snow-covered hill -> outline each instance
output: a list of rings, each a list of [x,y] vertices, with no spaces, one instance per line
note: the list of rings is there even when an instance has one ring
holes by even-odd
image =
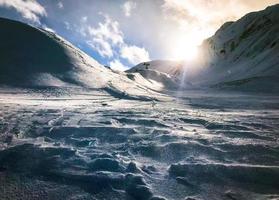
[[[26,24],[8,19],[0,18],[0,85],[19,87],[78,87],[94,89],[99,89],[117,97],[140,98],[144,97],[148,99],[155,93],[148,89],[143,85],[139,85],[124,74],[117,73],[103,66],[96,61],[61,37],[53,33],[32,27]]]
[[[152,61],[148,63],[142,63],[129,70],[131,72],[139,72],[143,75],[148,75],[147,78],[151,79],[150,73],[142,72],[150,69],[166,73],[174,80],[179,83],[184,82],[190,82],[195,86],[212,87],[236,89],[251,91],[278,92],[279,86],[277,83],[279,79],[279,5],[275,5],[269,7],[262,11],[250,13],[246,15],[237,21],[225,23],[212,37],[205,40],[200,47],[198,59],[192,63],[187,63],[164,61]]]

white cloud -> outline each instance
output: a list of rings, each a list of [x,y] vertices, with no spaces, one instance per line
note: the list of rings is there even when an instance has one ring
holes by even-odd
[[[124,43],[123,38],[123,34],[119,29],[119,25],[117,21],[113,21],[109,16],[105,16],[105,21],[102,23],[98,23],[98,27],[94,27],[90,26],[88,28],[88,34],[91,38],[88,43],[94,49],[102,56],[105,57],[112,57],[113,55],[113,46],[115,46],[120,45]]]
[[[94,38],[86,42],[90,46],[96,51],[103,57],[109,57],[109,58],[113,56],[113,50],[109,42],[105,40],[102,38]]]
[[[0,0],[0,6],[2,6],[8,8],[12,8],[14,9],[21,14],[23,18],[27,19],[33,22],[39,23],[40,25],[40,21],[39,18],[43,16],[46,16],[47,14],[43,6],[40,4],[35,0]]]
[[[131,1],[127,1],[123,4],[122,8],[124,13],[126,17],[130,17],[131,15],[131,11],[136,8],[136,2]]]
[[[124,71],[128,69],[128,68],[121,63],[118,59],[116,59],[112,61],[109,63],[111,69],[122,71]]]
[[[93,36],[97,37],[98,38],[102,38],[106,40],[108,40],[112,42],[112,44],[116,44],[123,43],[123,34],[119,29],[119,24],[117,21],[113,21],[109,16],[105,16],[105,22],[103,23],[99,23],[97,28],[91,27],[89,27],[89,33]]]
[[[133,45],[131,46],[123,46],[121,49],[121,57],[127,59],[131,64],[135,64],[134,65],[144,61],[148,61],[150,60],[148,51],[144,48],[141,48]]]
[[[59,1],[57,5],[59,7],[57,8],[63,9],[64,7],[63,3],[60,1]]]
[[[93,27],[93,26],[88,25],[87,21],[84,20],[84,27],[88,27],[86,29],[86,35],[82,35],[88,37],[87,44],[96,51],[103,57],[110,58],[115,58],[115,56],[123,58],[127,60],[131,64],[137,64],[140,62],[150,60],[149,54],[145,48],[141,48],[134,45],[128,45],[124,40],[124,35],[120,29],[118,21],[112,20],[108,15],[104,15],[104,22],[99,22],[97,26]],[[110,64],[114,67],[119,69],[125,67],[118,59],[114,59]],[[83,28],[79,29],[82,30]]]

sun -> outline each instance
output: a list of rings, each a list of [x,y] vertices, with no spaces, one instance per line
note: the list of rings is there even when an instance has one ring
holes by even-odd
[[[172,54],[173,59],[177,60],[181,60],[192,61],[196,59],[197,57],[198,47],[193,45],[192,46],[183,44],[178,44],[173,50]]]
[[[168,43],[170,57],[175,60],[190,61],[194,61],[198,56],[198,51],[199,47],[202,42],[204,37],[202,32],[198,31],[189,32],[182,31],[180,32],[173,33],[172,38]]]

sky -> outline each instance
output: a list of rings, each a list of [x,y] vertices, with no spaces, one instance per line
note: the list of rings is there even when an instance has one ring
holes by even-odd
[[[198,46],[205,39],[213,35],[220,26],[227,21],[234,21],[250,12],[264,9],[265,7],[279,3],[279,0],[78,0],[0,0],[0,17],[3,17],[22,21],[31,25],[55,32],[66,39],[101,63],[115,69],[124,70],[129,68],[141,62],[158,59],[179,60],[188,60],[193,59]]]

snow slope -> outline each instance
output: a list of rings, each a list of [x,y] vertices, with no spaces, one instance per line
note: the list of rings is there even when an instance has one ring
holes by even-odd
[[[262,11],[250,13],[235,22],[227,22],[210,38],[204,41],[201,47],[201,58],[205,58],[201,63],[204,71],[196,82],[200,82],[203,84],[216,84],[225,86],[229,84],[235,87],[245,87],[246,84],[250,84],[250,88],[253,89],[258,86],[263,87],[263,84],[269,86],[262,89],[277,90],[278,92],[278,85],[273,82],[279,79],[279,12],[279,5],[274,5]],[[222,84],[224,82],[227,84]],[[275,84],[270,84],[272,82]]]
[[[47,31],[35,28],[23,23],[2,18],[0,18],[0,85],[16,87],[79,87],[102,90],[120,98],[132,98],[153,99],[154,92],[128,78],[125,74],[117,73],[103,66],[67,41],[55,34]]]
[[[279,92],[279,85],[276,84],[279,80],[279,5],[275,5],[269,7],[262,11],[250,13],[235,22],[227,22],[210,38],[206,39],[199,48],[199,55],[197,60],[191,63],[186,63],[166,61],[153,61],[146,63],[142,63],[129,70],[129,72],[139,72],[147,78],[151,79],[150,74],[148,70],[152,69],[160,72],[167,73],[172,79],[181,84],[181,82],[191,82],[191,84],[183,84],[186,85],[208,87],[236,89],[259,92]],[[149,65],[147,70],[145,64]],[[144,70],[148,72],[143,73]]]

